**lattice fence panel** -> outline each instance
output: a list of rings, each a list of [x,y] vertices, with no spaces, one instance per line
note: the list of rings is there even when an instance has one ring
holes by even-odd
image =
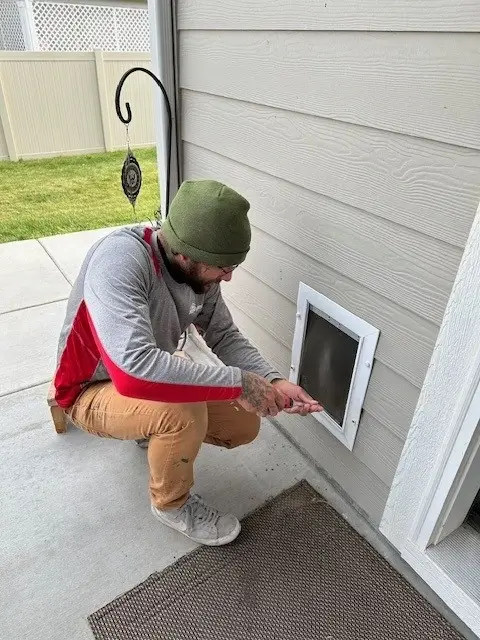
[[[15,0],[0,0],[0,50],[25,50],[25,45],[19,13]]]
[[[124,51],[133,51],[145,52],[150,51],[150,31],[148,10],[129,8],[115,8],[115,16],[117,29],[119,50]]]
[[[150,51],[150,40],[148,16],[148,9],[133,9],[108,6],[103,6],[41,2],[34,2],[33,7],[36,31],[40,49],[46,51],[90,51],[94,49],[101,49],[105,51]]]

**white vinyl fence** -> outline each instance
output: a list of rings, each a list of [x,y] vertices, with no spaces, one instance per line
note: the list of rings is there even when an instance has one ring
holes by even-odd
[[[61,155],[70,155],[122,149],[126,147],[126,132],[115,111],[115,92],[117,84],[124,72],[135,66],[150,68],[150,54],[97,51],[91,52],[0,52],[0,160],[13,160]],[[153,91],[159,90],[146,73],[138,71],[126,80],[122,93],[122,104],[130,102],[133,116],[129,131],[131,148],[155,145]]]

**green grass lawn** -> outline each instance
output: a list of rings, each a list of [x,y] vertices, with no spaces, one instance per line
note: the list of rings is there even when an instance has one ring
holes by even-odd
[[[118,152],[15,162],[0,161],[0,242],[34,238],[63,233],[127,224],[154,218],[159,205],[159,197],[155,148],[133,150],[142,170],[142,186],[136,205],[136,219],[129,202],[123,192],[121,184],[121,170],[126,153]]]

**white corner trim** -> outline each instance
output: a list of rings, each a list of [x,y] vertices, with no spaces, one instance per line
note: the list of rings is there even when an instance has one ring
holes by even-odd
[[[362,409],[370,378],[373,365],[375,352],[379,336],[379,330],[373,326],[304,283],[300,281],[298,292],[296,322],[292,348],[292,355],[290,371],[290,382],[299,383],[302,354],[304,349],[304,341],[307,329],[308,315],[311,309],[353,338],[358,342],[357,352],[348,395],[343,423],[339,424],[325,411],[312,414],[315,419],[350,450],[353,449],[358,428]]]
[[[457,615],[468,624],[466,615],[451,581],[440,566],[427,554],[426,550],[450,492],[455,489],[455,482],[466,457],[469,453],[479,418],[480,347],[480,206],[472,226],[452,290],[418,402],[379,529],[409,563],[419,572],[424,571],[424,579]]]
[[[425,549],[432,544],[436,544],[459,527],[464,521],[479,489],[480,483],[478,472],[480,459],[479,457],[480,437],[479,419],[480,415],[480,387],[478,382],[468,409],[462,423],[459,422],[458,434],[451,446],[450,450],[443,460],[443,465],[438,474],[438,482],[426,499],[422,510],[418,511],[417,519],[412,528],[411,538],[416,541],[419,548]]]
[[[480,608],[479,603],[467,594],[435,561],[412,543],[407,543],[402,554],[404,559],[429,586],[435,585],[434,591],[450,608],[462,622],[470,628],[476,635],[480,637]]]
[[[412,534],[412,524],[417,522],[418,516],[430,501],[461,428],[480,378],[480,269],[480,206],[472,227],[452,290],[416,409],[392,486],[380,527],[382,532],[397,548],[402,549],[406,539]]]

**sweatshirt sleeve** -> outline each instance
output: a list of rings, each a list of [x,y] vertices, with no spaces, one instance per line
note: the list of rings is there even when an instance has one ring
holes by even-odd
[[[156,346],[149,313],[149,292],[154,276],[150,257],[145,247],[135,239],[118,237],[105,239],[92,255],[85,275],[84,288],[84,301],[87,312],[88,322],[102,361],[117,391],[122,395],[135,398],[172,403],[182,403],[236,399],[241,393],[241,371],[234,367],[218,367],[198,364],[172,355]]]
[[[240,331],[233,321],[231,314],[222,296],[220,286],[216,286],[206,297],[202,311],[194,323],[202,330],[204,340],[214,353],[225,365],[235,367],[258,374],[269,381],[284,377],[262,357],[258,351]]]

